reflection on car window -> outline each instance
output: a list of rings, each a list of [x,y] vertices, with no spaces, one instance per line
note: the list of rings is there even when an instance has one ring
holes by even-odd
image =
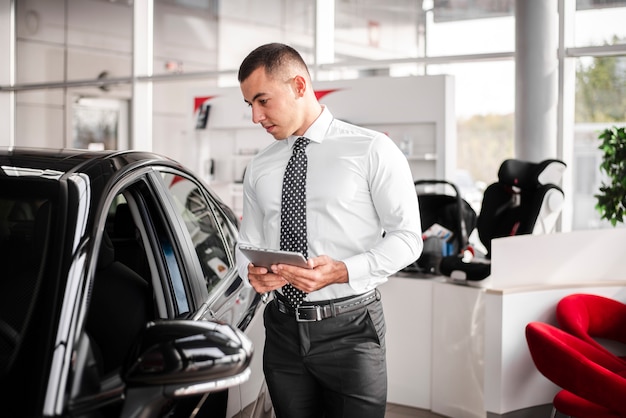
[[[208,201],[195,183],[183,177],[174,175],[170,173],[163,173],[163,177],[176,204],[176,208],[181,216],[190,235],[202,268],[207,287],[209,291],[225,276],[232,267],[217,225],[212,208],[212,203]]]

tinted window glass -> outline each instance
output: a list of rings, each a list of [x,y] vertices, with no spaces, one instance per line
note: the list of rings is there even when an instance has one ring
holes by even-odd
[[[161,173],[176,204],[176,208],[183,220],[191,238],[202,268],[206,284],[209,291],[226,275],[231,267],[230,254],[226,248],[220,232],[222,230],[219,226],[214,215],[215,207],[205,196],[196,183],[186,178],[168,173]]]
[[[144,222],[146,227],[154,237],[155,242],[158,252],[157,256],[162,266],[167,272],[168,280],[162,284],[168,288],[168,294],[172,296],[172,302],[175,306],[175,315],[180,316],[188,313],[192,310],[192,306],[185,282],[184,269],[175,239],[173,237],[172,227],[165,215],[163,210],[145,183],[138,183],[134,188],[142,194],[138,198],[138,204],[142,203],[145,210],[145,217]]]
[[[190,309],[179,265],[175,255],[173,247],[169,238],[166,234],[160,234],[159,239],[161,246],[162,253],[169,271],[172,288],[178,309],[179,314],[188,313]]]
[[[45,265],[47,250],[50,239],[53,212],[52,203],[48,198],[37,194],[36,188],[28,188],[29,182],[25,181],[12,185],[22,189],[13,194],[8,182],[0,184],[0,263],[2,270],[0,277],[0,378],[11,369],[18,351],[24,348],[21,342],[32,318],[31,312],[36,304],[43,275],[46,271]]]
[[[171,227],[163,209],[147,184],[140,180],[116,195],[107,213],[106,231],[114,248],[114,259],[135,272],[147,282],[153,284],[160,282],[163,290],[164,300],[157,300],[160,318],[184,316],[193,310],[185,280],[185,271]],[[154,261],[155,271],[151,271],[149,259]],[[150,242],[144,242],[143,234]],[[150,247],[154,250],[149,252]]]

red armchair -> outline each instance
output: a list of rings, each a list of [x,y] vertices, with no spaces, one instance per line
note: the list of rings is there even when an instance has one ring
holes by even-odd
[[[586,341],[597,348],[608,353],[608,349],[597,341],[598,338],[615,341],[626,345],[626,304],[616,300],[594,294],[572,294],[561,299],[556,308],[556,317],[560,328]],[[626,357],[621,357],[625,363],[626,365]]]
[[[555,411],[559,411],[561,413],[571,417],[588,418],[620,418],[619,414],[615,413],[610,410],[580,397],[568,391],[563,389],[556,394],[553,401],[553,410],[552,417],[556,416]]]
[[[566,391],[558,393],[554,401],[555,408],[561,412],[581,418],[626,417],[626,366],[623,360],[580,339],[552,325],[539,322],[531,322],[526,327],[526,338],[532,359],[539,371],[551,381]]]

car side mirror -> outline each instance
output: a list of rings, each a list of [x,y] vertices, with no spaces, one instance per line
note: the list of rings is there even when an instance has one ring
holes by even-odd
[[[187,320],[162,320],[148,323],[140,339],[135,352],[122,374],[126,387],[126,399],[123,416],[136,416],[137,411],[146,410],[147,399],[160,403],[165,399],[200,394],[225,389],[245,382],[250,376],[249,366],[252,356],[252,343],[242,332],[228,325],[215,322]],[[154,405],[152,410],[158,410],[159,405]],[[149,395],[154,390],[155,397]]]
[[[123,375],[128,387],[139,386],[164,385],[170,386],[172,396],[201,393],[214,389],[223,389],[243,382],[252,356],[252,344],[244,334],[228,325],[215,322],[184,320],[165,320],[148,323],[137,349],[138,354]]]

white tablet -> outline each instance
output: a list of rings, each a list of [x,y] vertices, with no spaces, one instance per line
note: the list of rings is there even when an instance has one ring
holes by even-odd
[[[265,267],[269,269],[271,265],[280,264],[287,264],[305,268],[309,268],[307,261],[301,253],[255,247],[246,245],[240,245],[239,248],[246,256],[252,264],[256,266]]]

